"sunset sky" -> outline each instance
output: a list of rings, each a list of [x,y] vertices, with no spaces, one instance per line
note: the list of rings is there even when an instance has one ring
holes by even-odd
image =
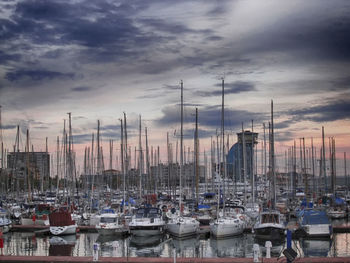
[[[160,0],[156,1],[136,0],[115,1],[101,0],[7,0],[0,2],[0,102],[2,108],[2,121],[3,137],[6,148],[12,149],[16,134],[16,126],[20,125],[22,133],[21,146],[24,151],[26,128],[30,130],[31,142],[36,150],[45,150],[45,136],[49,141],[49,151],[54,152],[56,148],[56,137],[62,135],[63,120],[68,118],[67,112],[71,112],[75,147],[80,166],[84,147],[90,145],[91,133],[96,132],[97,120],[101,121],[102,138],[105,143],[112,138],[119,145],[120,128],[118,119],[126,112],[131,147],[137,146],[137,129],[138,115],[142,115],[142,125],[148,128],[150,145],[161,147],[162,160],[166,160],[165,148],[167,131],[173,144],[178,140],[179,126],[180,79],[184,81],[185,121],[185,144],[193,149],[194,111],[198,106],[201,151],[210,151],[210,136],[214,136],[220,127],[221,89],[220,78],[225,77],[225,132],[231,135],[231,144],[236,141],[236,133],[240,131],[242,121],[249,130],[252,119],[261,139],[262,123],[268,123],[270,116],[270,101],[274,100],[277,152],[282,155],[295,138],[306,137],[308,147],[313,136],[316,147],[320,147],[321,127],[325,127],[326,137],[335,136],[338,156],[341,160],[344,151],[350,155],[350,1],[303,0],[283,1],[185,0]],[[105,144],[104,153],[107,161],[109,147]]]

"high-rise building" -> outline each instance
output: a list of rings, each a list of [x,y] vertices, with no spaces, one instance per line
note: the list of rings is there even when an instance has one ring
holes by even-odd
[[[235,181],[244,182],[243,173],[244,166],[243,163],[243,139],[242,132],[239,133],[237,133],[237,143],[234,144],[229,151],[227,157],[227,171],[229,178],[233,178]],[[246,169],[245,173],[247,181],[251,179],[251,178],[255,160],[253,154],[253,145],[257,145],[258,133],[252,132],[247,129],[244,133],[245,148],[246,152],[245,158],[246,162]]]
[[[45,152],[30,152],[28,153],[24,152],[9,152],[7,156],[7,168],[16,172],[20,176],[25,176],[28,170],[33,175],[35,179],[43,179],[44,181],[48,181],[50,176],[50,157],[49,153]]]

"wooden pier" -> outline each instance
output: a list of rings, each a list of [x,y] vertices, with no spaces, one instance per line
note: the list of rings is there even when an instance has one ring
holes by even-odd
[[[98,261],[93,261],[93,257],[73,257],[51,256],[0,256],[0,262],[5,262],[20,263],[29,262],[46,263],[50,262],[54,263],[57,262],[76,263],[99,262],[134,263],[173,263],[175,258],[162,258],[140,257],[100,257]],[[253,262],[253,258],[176,258],[176,263],[243,263],[247,262],[248,263]],[[325,262],[334,263],[350,263],[350,257],[309,257],[307,258],[297,258],[292,262],[299,263],[327,263]],[[259,262],[270,263],[285,263],[287,262],[286,258],[260,258]]]

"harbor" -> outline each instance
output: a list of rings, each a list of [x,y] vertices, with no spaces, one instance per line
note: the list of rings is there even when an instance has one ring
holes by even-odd
[[[345,0],[324,1],[314,0],[185,1],[105,0],[8,0],[0,2],[0,262],[135,262],[182,263],[274,262],[279,263],[350,262],[350,71],[350,4]]]

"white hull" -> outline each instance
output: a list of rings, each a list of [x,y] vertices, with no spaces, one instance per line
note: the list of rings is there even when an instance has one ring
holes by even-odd
[[[338,219],[345,218],[347,217],[346,212],[347,211],[330,211],[327,213],[330,218],[334,219]]]
[[[54,235],[62,235],[75,234],[76,232],[77,226],[75,223],[74,225],[64,226],[50,226],[50,233]]]
[[[302,226],[306,233],[308,237],[330,237],[331,233],[331,226],[327,224],[316,224],[314,225],[306,225]]]
[[[43,220],[45,219],[37,219],[34,221],[33,222],[32,218],[21,218],[21,225],[43,225],[48,226],[49,224],[49,219]]]
[[[199,229],[199,222],[196,220],[191,218],[187,219],[179,218],[181,219],[175,219],[170,221],[167,225],[167,231],[172,235],[179,237],[183,237],[187,236],[196,235]]]
[[[210,231],[212,235],[216,238],[221,238],[238,235],[242,234],[244,230],[244,224],[240,220],[234,219],[219,219],[212,223],[210,225]]]
[[[97,231],[99,234],[104,236],[105,235],[120,235],[128,233],[128,229],[123,226],[113,227],[107,228],[109,227],[103,228],[96,226]]]

